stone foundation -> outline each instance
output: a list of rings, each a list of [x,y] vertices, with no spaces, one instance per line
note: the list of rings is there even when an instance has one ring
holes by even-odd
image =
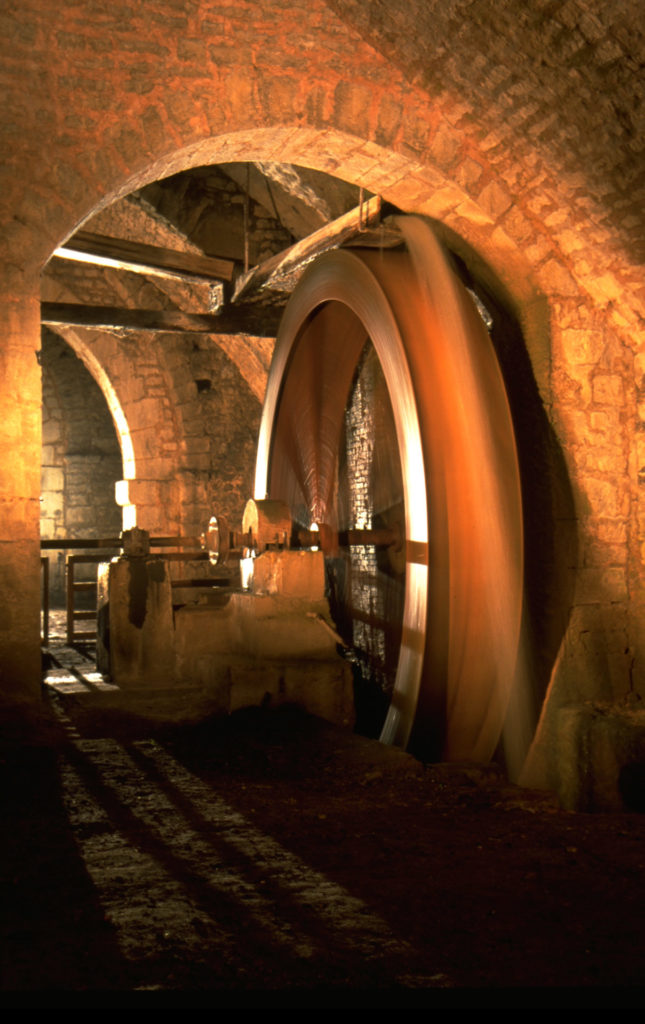
[[[577,811],[645,811],[645,710],[636,706],[596,704],[589,702],[582,705],[565,707],[559,712],[557,725],[556,754],[560,767],[557,791],[561,804],[565,809]]]
[[[199,692],[204,705],[225,714],[246,706],[297,704],[311,713],[346,727],[354,724],[353,682],[350,666],[338,655],[324,592],[323,557],[320,552],[268,552],[255,559],[257,575],[272,594],[238,593],[222,595],[213,590],[196,602],[173,610],[168,564],[161,558],[120,558],[100,568],[98,665],[127,695],[144,691],[191,691],[191,702]],[[284,592],[276,594],[276,580]]]

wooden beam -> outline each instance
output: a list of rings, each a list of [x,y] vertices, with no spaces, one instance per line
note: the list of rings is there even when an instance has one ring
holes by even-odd
[[[275,337],[282,310],[278,308],[264,307],[257,305],[230,307],[217,314],[194,314],[177,311],[163,311],[91,306],[73,303],[42,302],[41,307],[41,322],[50,326],[70,326],[112,331],[150,331],[158,333],[245,334],[261,337]]]
[[[379,219],[381,212],[381,198],[376,196],[319,229],[287,249],[263,262],[245,274],[241,274],[236,280],[232,301],[236,304],[242,297],[246,298],[262,289],[280,288],[281,281],[301,272],[306,264],[316,256],[327,250],[336,248],[354,236],[360,236],[360,232],[375,224]]]
[[[79,231],[54,253],[55,257],[106,265],[135,272],[174,278],[179,277],[194,280],[231,282],[236,264],[233,260],[206,256],[192,253],[184,253],[151,245]]]

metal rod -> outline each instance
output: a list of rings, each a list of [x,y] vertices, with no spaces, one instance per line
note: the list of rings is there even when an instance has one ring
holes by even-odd
[[[164,560],[169,561],[184,561],[188,562],[193,561],[204,561],[208,560],[208,553],[201,549],[198,551],[168,552],[163,555]]]
[[[47,539],[41,540],[40,544],[41,550],[63,550],[85,548],[109,548],[120,549],[122,541],[118,538],[61,538],[53,540]]]
[[[329,547],[373,546],[390,547],[401,543],[401,536],[396,530],[386,529],[352,529],[340,531],[335,534],[327,528],[320,527],[318,531],[299,531],[298,535],[301,545],[309,547],[321,547],[324,551]]]
[[[246,173],[246,185],[243,210],[244,214],[244,274],[248,273],[249,267],[249,200],[250,178],[250,166],[247,162]]]
[[[121,537],[111,537],[107,538],[72,538],[42,539],[40,543],[41,550],[64,550],[102,548],[121,550],[122,544]],[[172,536],[150,537],[150,547],[187,547],[202,551],[201,544],[197,537],[184,537],[178,536]]]
[[[211,588],[216,589],[221,592],[236,589],[231,587],[229,579],[214,579],[205,578],[201,579],[176,579],[171,581],[171,588],[183,588],[187,589],[196,588]]]
[[[66,595],[66,624],[67,644],[72,645],[74,637],[74,557],[67,559],[66,570],[66,582],[67,586]]]
[[[42,580],[42,602],[43,624],[43,642],[47,645],[49,638],[49,556],[41,556]]]

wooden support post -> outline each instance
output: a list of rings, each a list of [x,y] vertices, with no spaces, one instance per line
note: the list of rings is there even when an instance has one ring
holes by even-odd
[[[90,306],[74,303],[42,302],[41,307],[41,322],[53,326],[72,326],[120,332],[139,332],[143,331],[223,335],[248,334],[260,337],[275,337],[282,312],[281,308],[253,305],[225,308],[219,314],[195,314],[172,310],[146,310],[117,307]]]
[[[279,282],[302,271],[308,262],[316,256],[330,249],[336,248],[346,241],[377,222],[381,214],[381,200],[379,196],[375,196],[291,246],[260,264],[238,278],[234,288],[233,302],[237,303],[242,297],[246,298],[264,288],[279,288]]]

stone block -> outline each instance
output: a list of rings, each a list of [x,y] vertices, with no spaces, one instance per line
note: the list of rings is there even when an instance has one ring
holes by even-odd
[[[284,675],[284,702],[299,704],[309,712],[332,722],[348,727],[353,727],[355,720],[352,672],[349,663],[340,659],[331,662],[297,663],[287,664]]]
[[[483,188],[478,198],[479,204],[488,216],[493,220],[497,220],[512,206],[512,199],[504,189],[496,182],[492,181]]]
[[[619,427],[619,421],[618,410],[614,410],[592,411],[590,415],[590,423],[592,430],[597,431],[602,434],[607,434],[611,431],[616,432]]]
[[[619,518],[621,511],[621,503],[619,490],[615,483],[608,480],[602,480],[589,477],[585,482],[586,494],[590,509],[595,517],[610,518]]]
[[[460,149],[460,140],[457,134],[453,130],[448,128],[445,124],[440,124],[436,131],[432,135],[429,142],[429,150],[433,158],[442,167],[450,166],[454,161],[458,154]]]
[[[592,386],[592,393],[593,401],[599,404],[610,405],[619,407],[623,404],[624,398],[624,387],[622,377],[615,374],[599,374],[593,379]]]
[[[63,469],[56,467],[49,467],[43,466],[41,470],[41,491],[62,492],[64,489],[65,481]]]
[[[611,544],[595,538],[589,538],[585,544],[585,565],[590,566],[626,566],[627,562],[628,552],[626,543],[622,544]]]
[[[455,214],[471,224],[481,226],[489,226],[491,222],[490,216],[473,200],[465,198],[455,207]]]
[[[204,687],[218,704],[230,711],[249,706],[295,703],[312,713],[341,725],[351,725],[354,718],[352,674],[348,664],[337,655],[335,641],[319,622],[306,613],[323,614],[327,608],[324,602],[313,606],[282,599],[249,595],[233,595],[232,599],[220,598],[213,604],[190,605],[177,609],[175,616],[175,678],[178,685]]]
[[[402,104],[392,98],[385,95],[380,102],[378,113],[378,121],[376,133],[377,141],[382,144],[388,142],[395,136],[402,119]]]
[[[49,445],[54,445],[62,440],[62,425],[60,421],[49,417],[43,422],[42,431],[43,442]]]
[[[604,811],[645,810],[645,712],[636,705],[607,705],[587,703],[562,708],[558,714],[557,727],[557,759],[559,767],[558,796],[565,809],[575,811]]]
[[[586,449],[580,463],[586,470],[597,473],[601,473],[618,478],[624,476],[626,469],[624,452],[619,445],[601,445],[598,435],[593,436],[589,435],[588,440],[593,446]]]
[[[171,589],[167,563],[157,558],[118,558],[101,568],[99,626],[103,645],[109,653],[109,673],[116,684],[125,688],[163,688],[172,684],[174,676],[174,636]]]
[[[19,496],[13,497],[0,487],[0,540],[15,542],[24,540],[29,541],[35,541],[39,536],[40,503],[38,497],[23,498]]]
[[[246,707],[270,704],[274,706],[284,702],[284,675],[282,666],[260,666],[247,663],[234,665],[231,669],[230,712]]]
[[[316,601],[323,601],[325,592],[324,559],[322,552],[283,550],[278,551],[266,551],[254,560],[253,585],[253,593],[260,595],[278,595],[288,598],[301,598]]]
[[[506,232],[517,242],[526,242],[532,239],[535,232],[534,226],[531,223],[517,207],[513,206],[508,210],[503,219],[503,225]]]
[[[232,613],[231,603],[227,597],[213,604],[186,605],[176,609],[174,617],[176,672],[177,678],[183,679],[187,672],[192,673],[191,663],[203,655],[217,656],[234,653],[232,634],[233,630],[231,619]]]
[[[602,355],[604,347],[604,333],[599,330],[584,330],[568,329],[562,332],[561,341],[565,359],[570,363],[583,365],[596,364]]]
[[[477,203],[469,201],[461,189],[454,186],[445,186],[429,195],[424,206],[424,212],[440,219],[457,208],[472,209],[472,215],[465,218],[479,224],[491,224],[490,219]],[[412,201],[418,201],[417,196],[412,196]]]
[[[156,506],[160,503],[160,489],[158,481],[147,479],[127,480],[127,495],[129,500],[124,503],[139,506],[151,505]]]
[[[480,178],[483,171],[482,165],[470,157],[466,157],[460,162],[453,175],[456,182],[467,191],[470,191],[476,184]]]
[[[556,234],[556,238],[560,246],[565,254],[569,254],[577,251],[583,247],[584,241],[580,233],[566,229]]]
[[[621,567],[600,567],[582,568],[578,570],[577,581],[576,599],[578,604],[602,604],[608,602],[619,602],[627,599],[627,585],[625,569]]]
[[[599,277],[594,278],[592,285],[595,298],[603,302],[621,302],[623,293],[623,289],[612,273],[607,273]]]
[[[260,596],[253,594],[233,594],[230,603],[232,648],[234,653],[259,659],[276,660],[294,658],[313,660],[336,656],[336,641],[320,622],[329,620],[327,601],[314,602],[274,596]]]
[[[579,292],[578,286],[565,266],[555,259],[551,259],[539,270],[537,275],[540,285],[547,294],[551,294],[565,296],[576,296]]]
[[[63,497],[62,492],[51,493],[47,492],[41,496],[41,531],[43,518],[58,520],[62,519],[63,513]]]
[[[589,530],[594,534],[598,541],[610,545],[626,545],[627,541],[627,525],[625,521],[621,520],[600,520],[589,525]]]

